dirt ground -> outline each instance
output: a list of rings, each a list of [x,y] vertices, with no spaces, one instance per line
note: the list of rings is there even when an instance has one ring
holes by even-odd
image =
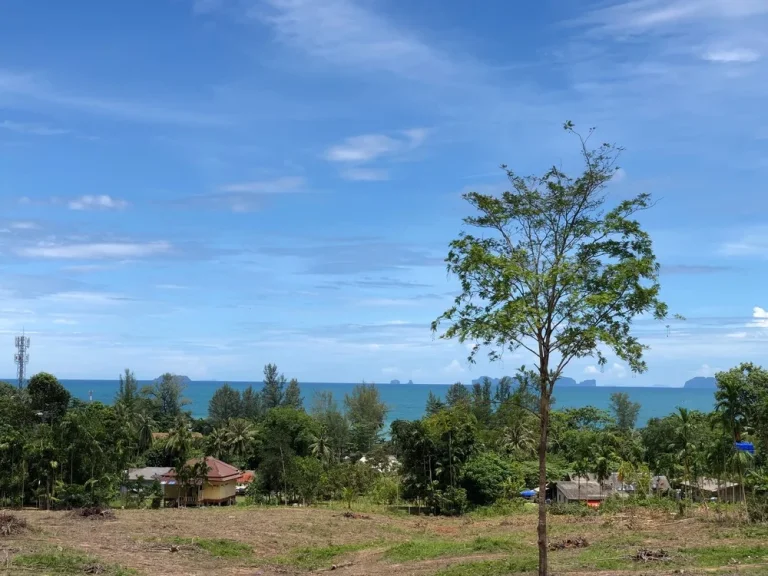
[[[292,575],[331,571],[347,576],[443,575],[491,576],[514,573],[530,573],[536,558],[535,514],[487,518],[442,518],[368,513],[350,518],[341,511],[310,508],[230,508],[139,510],[115,510],[115,519],[87,519],[65,512],[22,511],[12,513],[28,522],[28,530],[0,538],[0,576],[39,574],[133,574],[159,576],[225,575],[250,576]],[[585,541],[585,547],[566,545],[550,552],[550,564],[554,576],[614,576],[624,574],[768,574],[768,528],[749,528],[734,522],[723,522],[703,513],[680,519],[667,513],[643,513],[630,516],[617,514],[587,518],[551,516],[551,543],[577,539]],[[639,550],[656,552],[664,549],[666,559],[635,560]],[[56,560],[70,554],[93,559],[87,566]],[[40,554],[48,554],[45,566],[28,563]],[[224,545],[224,553],[205,543],[213,541]]]

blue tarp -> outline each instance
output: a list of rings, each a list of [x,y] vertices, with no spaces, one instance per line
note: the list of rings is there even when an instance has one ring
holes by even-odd
[[[734,445],[737,450],[744,451],[754,455],[755,452],[754,445],[750,442],[746,442],[742,441],[743,442],[735,442]]]
[[[537,495],[536,491],[532,490],[527,490],[520,492],[520,495],[524,497],[532,497]]]

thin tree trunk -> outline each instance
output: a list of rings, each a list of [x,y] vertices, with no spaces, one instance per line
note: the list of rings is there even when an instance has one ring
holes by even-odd
[[[537,529],[538,535],[539,567],[538,576],[548,576],[548,552],[547,529],[546,489],[547,485],[546,468],[548,423],[549,415],[549,399],[547,379],[544,375],[540,385],[540,433],[538,453],[539,459],[539,496],[538,525]]]

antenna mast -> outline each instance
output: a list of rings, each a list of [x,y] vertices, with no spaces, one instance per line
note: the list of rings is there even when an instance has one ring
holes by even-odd
[[[15,362],[17,366],[18,383],[19,389],[23,388],[26,374],[26,368],[29,362],[29,356],[30,338],[25,336],[23,332],[22,336],[17,336],[15,339],[15,346],[17,351],[14,357]]]

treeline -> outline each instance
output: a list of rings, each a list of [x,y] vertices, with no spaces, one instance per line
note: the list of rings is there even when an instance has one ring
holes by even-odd
[[[393,421],[388,437],[384,432],[387,409],[374,385],[361,384],[339,401],[329,392],[319,392],[305,405],[299,382],[288,379],[271,363],[264,368],[264,386],[239,391],[225,384],[210,399],[208,418],[194,419],[186,409],[185,386],[170,373],[148,386],[140,387],[130,370],[122,376],[113,406],[74,400],[50,373],[34,375],[25,390],[0,383],[0,501],[7,505],[36,505],[44,507],[72,507],[110,502],[116,497],[129,467],[174,466],[183,478],[205,473],[183,467],[187,459],[209,455],[256,473],[247,495],[249,502],[280,503],[367,498],[376,503],[410,502],[444,514],[459,514],[471,507],[515,502],[521,490],[537,486],[538,392],[534,380],[524,376],[502,379],[495,387],[488,381],[468,387],[457,383],[449,388],[443,400],[430,393],[422,419]],[[679,408],[667,417],[651,419],[644,428],[635,428],[640,406],[622,392],[611,395],[611,409],[575,408],[552,411],[548,439],[548,478],[559,481],[570,475],[594,475],[601,483],[616,472],[622,482],[636,486],[636,499],[649,495],[652,475],[666,475],[674,487],[695,485],[701,477],[738,482],[748,498],[768,491],[768,371],[747,363],[717,375],[716,408],[710,414]],[[735,448],[735,442],[752,441],[755,455]]]

